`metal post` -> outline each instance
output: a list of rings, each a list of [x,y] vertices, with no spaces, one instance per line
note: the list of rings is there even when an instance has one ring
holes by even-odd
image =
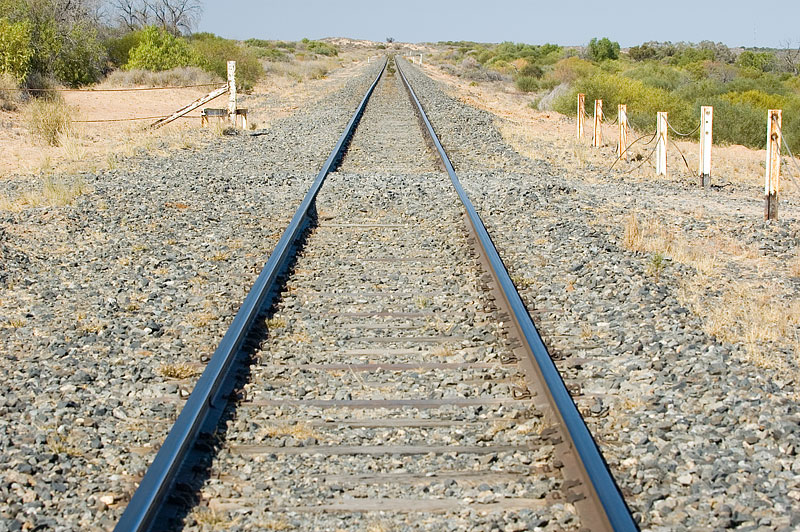
[[[781,134],[782,116],[782,111],[771,109],[768,113],[767,138],[766,172],[765,183],[765,220],[777,220],[778,216],[778,199],[779,189]]]
[[[585,100],[585,94],[579,92],[577,102],[577,139],[580,140],[583,138],[584,130]]]
[[[627,159],[628,135],[627,106],[624,104],[618,104],[618,111],[619,136],[618,143],[618,157],[621,159]]]
[[[602,133],[601,129],[602,119],[602,100],[595,100],[594,115],[593,145],[595,147],[600,147],[602,142]]]
[[[235,128],[237,124],[236,111],[237,105],[236,82],[235,78],[236,66],[236,61],[228,61],[227,64],[228,90],[229,94],[228,111],[229,119],[233,127]]]
[[[657,112],[657,134],[656,165],[656,174],[667,176],[667,116],[667,112]]]
[[[700,143],[699,164],[699,168],[698,172],[701,182],[701,186],[706,187],[710,186],[711,159],[713,120],[713,107],[709,106],[701,106],[701,113]]]

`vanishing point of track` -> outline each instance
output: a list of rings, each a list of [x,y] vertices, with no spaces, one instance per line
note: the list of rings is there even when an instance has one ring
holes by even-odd
[[[197,503],[237,515],[237,528],[260,530],[286,515],[301,516],[303,529],[364,528],[372,515],[388,521],[391,530],[403,527],[437,530],[469,528],[474,516],[531,510],[566,528],[593,530],[636,530],[636,525],[594,441],[571,398],[474,207],[467,196],[403,70],[413,68],[400,60],[383,66],[300,205],[207,366],[118,523],[117,531],[139,531],[178,527]],[[354,152],[397,160],[399,172],[363,177],[370,165],[347,154],[352,140]],[[382,121],[363,120],[361,116],[371,112]]]

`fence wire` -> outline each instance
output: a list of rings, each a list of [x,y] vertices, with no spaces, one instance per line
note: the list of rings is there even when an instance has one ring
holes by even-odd
[[[221,87],[225,85],[221,83],[214,83],[212,84],[206,84],[184,85],[174,86],[152,87],[130,88],[98,89],[80,89],[58,88],[0,88],[0,91],[14,91],[37,92],[81,92],[85,93],[100,92],[120,92],[143,91],[166,90],[170,90],[191,88],[214,87]]]

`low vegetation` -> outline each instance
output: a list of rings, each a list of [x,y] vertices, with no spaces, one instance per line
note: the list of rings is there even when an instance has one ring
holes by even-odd
[[[60,96],[53,96],[33,100],[26,106],[26,122],[29,130],[33,136],[48,145],[53,146],[59,146],[61,137],[68,134],[72,128],[71,111]]]
[[[714,105],[714,141],[763,148],[766,109],[784,109],[782,132],[793,150],[800,150],[800,50],[741,50],[706,41],[697,44],[649,42],[626,50],[607,38],[594,38],[583,48],[505,43],[495,45],[466,42],[445,42],[447,49],[438,57],[444,69],[452,74],[475,81],[512,80],[520,91],[534,93],[540,106],[574,116],[576,112],[576,94],[586,93],[586,112],[592,113],[593,100],[602,99],[608,115],[614,116],[618,103],[627,104],[629,120],[634,127],[642,131],[654,130],[657,111],[668,111],[670,123],[677,131],[691,133],[699,122],[699,108],[704,105]]]

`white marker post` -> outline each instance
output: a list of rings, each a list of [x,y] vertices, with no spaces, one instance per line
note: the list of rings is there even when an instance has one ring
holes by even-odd
[[[765,182],[765,220],[778,220],[778,196],[779,192],[780,160],[782,113],[782,111],[771,109],[768,113],[767,136],[766,171]]]
[[[627,111],[627,106],[624,104],[618,104],[618,111],[619,136],[618,143],[618,156],[620,159],[627,160],[628,134]]]
[[[701,106],[701,113],[700,141],[699,164],[699,168],[698,172],[701,182],[702,187],[710,187],[711,160],[713,122],[713,107],[709,106]]]
[[[659,175],[667,176],[667,131],[668,125],[667,116],[667,112],[657,112],[657,137],[656,160],[656,174]]]
[[[585,105],[585,94],[579,93],[577,97],[577,139],[582,140],[584,133],[584,127]]]
[[[236,80],[235,78],[236,68],[236,61],[228,61],[227,64],[228,90],[229,94],[228,111],[229,119],[233,127],[235,128],[237,124],[237,117],[236,113],[237,105]]]
[[[601,147],[602,139],[601,125],[602,123],[602,100],[595,100],[594,115],[593,147]]]

